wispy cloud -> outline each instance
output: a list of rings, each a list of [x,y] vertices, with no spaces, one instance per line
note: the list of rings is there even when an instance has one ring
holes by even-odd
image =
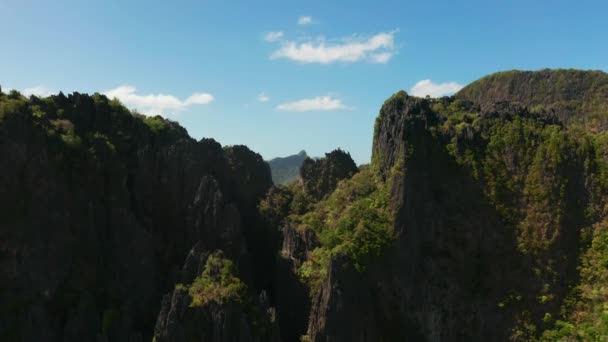
[[[32,95],[39,97],[47,97],[51,95],[58,94],[59,92],[47,86],[43,85],[39,85],[22,89],[17,89],[9,86],[3,85],[2,90],[3,93],[8,93],[12,90],[18,91],[24,96],[28,97]]]
[[[26,96],[28,97],[32,95],[34,95],[40,97],[45,97],[58,93],[58,92],[44,85],[39,85],[37,86],[31,87],[23,89],[21,93]]]
[[[277,110],[284,111],[296,112],[319,111],[325,111],[340,110],[347,109],[347,106],[343,104],[341,100],[330,96],[320,96],[313,98],[307,99],[303,99],[291,102],[280,104],[276,107]]]
[[[305,25],[312,24],[313,22],[313,20],[311,16],[300,16],[298,19],[298,24],[301,25]]]
[[[270,98],[269,96],[264,93],[266,92],[263,92],[259,94],[257,98],[259,102],[266,102],[270,100]]]
[[[273,42],[279,40],[283,37],[284,33],[281,31],[278,31],[274,32],[269,32],[264,35],[264,40],[269,42]]]
[[[118,87],[104,92],[104,94],[110,98],[117,98],[128,107],[139,111],[148,115],[166,115],[178,113],[193,105],[203,105],[211,103],[214,99],[213,95],[206,93],[194,93],[183,101],[174,95],[158,94],[153,94],[141,95],[136,93],[137,89],[129,85],[122,85]]]
[[[463,85],[455,82],[435,83],[430,79],[426,79],[418,82],[412,87],[410,93],[415,96],[424,97],[428,95],[432,97],[438,97],[450,95],[455,93],[462,89]]]
[[[395,54],[392,52],[382,52],[384,53],[372,54],[370,57],[372,62],[380,64],[384,64],[388,63],[393,56]]]
[[[289,41],[284,41],[279,49],[272,53],[270,59],[279,59],[284,58],[302,63],[313,63],[328,64],[338,62],[344,62],[351,63],[361,61],[366,61],[372,63],[385,63],[389,62],[395,52],[394,43],[394,37],[396,30],[391,32],[381,32],[367,39],[363,39],[358,37],[343,39],[338,43],[332,43],[328,42],[323,38],[301,42]]]

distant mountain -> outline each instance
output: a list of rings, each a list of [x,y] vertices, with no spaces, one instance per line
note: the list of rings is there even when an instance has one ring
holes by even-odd
[[[277,185],[282,184],[287,184],[299,179],[299,171],[300,167],[306,158],[308,157],[306,152],[303,150],[297,154],[285,157],[281,157],[273,159],[267,162],[270,165],[273,182]]]

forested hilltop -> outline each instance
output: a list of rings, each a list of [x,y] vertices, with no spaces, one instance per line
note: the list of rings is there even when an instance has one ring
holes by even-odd
[[[480,105],[485,105],[502,101],[507,101],[525,106],[531,111],[545,110],[554,114],[563,122],[569,124],[581,124],[591,131],[597,132],[608,129],[608,74],[601,71],[586,71],[570,69],[545,69],[538,71],[523,71],[515,70],[495,73],[484,77],[468,85],[456,94],[457,98],[474,102]]]
[[[608,149],[606,73],[569,70],[544,70],[536,72],[503,72],[480,79],[451,97],[422,99],[399,91],[384,102],[375,123],[371,164],[357,167],[347,151],[337,149],[318,159],[303,159],[298,182],[273,186],[269,165],[245,146],[224,147],[211,139],[193,140],[179,124],[159,117],[143,117],[98,93],[26,98],[16,92],[0,93],[0,331],[1,341],[411,341],[604,341],[608,339]]]

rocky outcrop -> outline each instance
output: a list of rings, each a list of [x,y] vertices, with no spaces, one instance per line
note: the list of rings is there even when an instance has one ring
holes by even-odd
[[[277,256],[276,267],[276,273],[275,298],[280,328],[284,341],[299,341],[300,337],[306,335],[308,321],[311,304],[309,290],[305,284],[300,280],[297,274],[297,268],[309,257],[311,252],[320,245],[313,231],[307,230],[300,232],[288,222],[282,229],[283,242],[280,254]]]
[[[275,292],[274,297],[277,316],[281,334],[283,341],[299,341],[302,336],[306,335],[308,321],[310,309],[310,303],[309,290],[298,277],[294,260],[280,256],[276,260],[276,265]]]
[[[379,160],[379,173],[392,183],[392,201],[395,211],[395,230],[399,236],[394,247],[392,265],[400,265],[389,279],[393,287],[389,295],[399,293],[391,299],[398,302],[400,320],[413,329],[401,333],[420,335],[427,341],[486,340],[502,340],[506,338],[509,318],[499,309],[497,303],[510,284],[508,272],[513,264],[512,256],[518,255],[514,239],[494,209],[484,201],[483,191],[467,171],[458,166],[439,141],[432,136],[429,129],[438,119],[427,101],[402,95],[388,101],[374,145],[374,152],[387,155]],[[386,140],[392,138],[397,154],[384,148]],[[383,126],[390,130],[388,136]],[[397,172],[390,172],[395,167]]]
[[[404,91],[400,91],[387,100],[382,107],[376,121],[374,131],[374,143],[372,148],[373,152],[372,160],[379,174],[383,180],[387,179],[392,168],[395,167],[402,167],[405,157],[412,151],[412,146],[409,146],[406,137],[414,137],[425,131],[429,127],[437,123],[438,119],[431,109],[428,101],[420,98],[408,96]]]
[[[555,122],[545,117],[538,117],[504,104],[468,108],[480,117],[475,125],[465,126],[454,132],[442,125],[445,119],[433,109],[437,101],[412,97],[401,91],[392,97],[383,106],[376,124],[372,167],[390,187],[391,205],[395,215],[394,228],[397,238],[389,249],[363,272],[357,272],[344,257],[332,256],[327,278],[313,302],[308,330],[311,341],[403,341],[465,341],[507,340],[517,334],[519,340],[535,332],[524,332],[517,321],[525,320],[536,326],[543,326],[541,311],[557,312],[571,282],[576,278],[574,271],[578,261],[578,233],[585,222],[581,217],[587,191],[580,186],[584,171],[573,171],[584,162],[575,158],[557,169],[544,169],[542,175],[555,174],[556,179],[565,179],[570,189],[565,191],[569,219],[557,226],[560,242],[556,242],[552,248],[535,256],[550,264],[559,253],[561,263],[558,279],[551,284],[553,303],[540,305],[538,300],[545,277],[534,273],[538,265],[522,251],[519,223],[514,223],[507,218],[503,208],[488,200],[487,186],[481,176],[475,177],[470,166],[457,161],[456,156],[450,153],[447,144],[456,153],[465,146],[485,154],[488,133],[480,130],[514,120],[531,120],[549,125]],[[499,157],[512,164],[521,159],[510,145]],[[530,200],[520,199],[515,206],[532,206]],[[524,192],[512,195],[525,198]],[[452,99],[444,99],[445,105],[449,105]]]
[[[196,303],[193,299],[192,294],[186,284],[192,284],[197,277],[204,276],[206,281],[217,279],[222,282],[226,270],[209,268],[207,264],[210,255],[219,258],[225,257],[222,251],[210,253],[199,243],[190,252],[183,267],[182,280],[171,293],[164,296],[156,324],[154,338],[158,342],[205,341],[222,342],[226,341],[239,342],[249,342],[262,341],[277,342],[281,341],[277,323],[275,309],[270,307],[265,292],[262,292],[257,302],[251,301],[247,298],[234,297],[216,298],[204,303]]]
[[[300,168],[300,175],[305,192],[310,196],[318,200],[332,192],[336,187],[339,181],[345,179],[349,178],[358,171],[357,166],[350,156],[350,154],[339,149],[337,149],[329,153],[326,153],[325,158],[317,159],[306,158]]]
[[[313,300],[308,330],[308,335],[311,341],[320,342],[343,341],[390,341],[384,337],[390,332],[379,330],[384,327],[376,312],[375,308],[384,304],[373,302],[379,298],[374,297],[363,274],[355,270],[351,262],[344,255],[339,255],[331,260],[328,270],[328,275],[319,293]]]
[[[132,114],[118,104],[100,95],[89,96],[76,93],[69,96],[59,95],[45,100],[0,96],[0,100],[11,104],[4,106],[0,126],[0,237],[0,340],[21,341],[137,341],[150,340],[163,294],[173,288],[180,275],[180,269],[187,252],[197,243],[206,250],[221,249],[238,264],[251,262],[247,250],[246,231],[255,229],[253,220],[240,220],[255,213],[257,202],[271,184],[269,169],[260,156],[241,146],[227,152],[216,142],[209,139],[194,141],[179,125],[161,118],[145,118]],[[245,282],[253,283],[252,267],[248,265],[249,274],[242,277]]]
[[[585,90],[585,97],[557,89],[539,103],[533,89],[514,87],[523,80],[534,83],[538,75],[558,82],[562,76],[518,72],[505,89],[503,75],[483,81],[486,93],[470,86],[453,98],[421,99],[400,91],[384,103],[375,126],[372,164],[359,170],[348,153],[337,149],[318,160],[306,159],[301,168],[301,182],[287,187],[273,187],[269,168],[259,155],[242,146],[223,147],[211,139],[193,140],[179,124],[162,118],[139,116],[101,95],[63,94],[45,99],[0,94],[0,340],[13,341],[192,341],[443,341],[533,340],[553,326],[577,292],[571,290],[588,279],[579,280],[580,255],[592,235],[597,250],[587,250],[587,269],[598,268],[593,285],[580,287],[597,309],[605,275],[601,267],[602,232],[591,231],[605,224],[608,166],[605,134],[587,135],[585,131],[571,127],[574,112],[561,112],[563,101],[594,111],[605,102],[588,100],[587,95],[604,95],[603,74]],[[592,120],[604,118],[585,110],[583,118]]]
[[[207,342],[245,342],[268,341],[279,341],[275,339],[263,340],[255,337],[246,318],[246,314],[238,304],[233,303],[220,305],[212,304],[204,308],[190,308],[191,299],[186,292],[175,290],[172,295],[164,298],[156,329],[155,341],[162,342],[196,341]]]
[[[236,270],[244,270],[240,276],[250,276],[251,263],[242,229],[242,225],[238,209],[235,204],[226,204],[216,181],[209,177],[204,177],[201,181],[191,208],[197,214],[192,216],[192,226],[198,233],[197,237],[199,240],[190,251],[178,276],[175,289],[164,296],[156,324],[154,336],[156,342],[199,341],[212,341],[216,342],[229,341],[239,342],[272,341],[281,341],[274,308],[270,308],[265,292],[262,292],[259,302],[245,302],[247,298],[216,300],[200,305],[193,305],[193,299],[186,286],[193,283],[197,277],[204,275],[212,279],[223,278],[222,269],[210,269],[205,273],[209,256],[213,254],[216,258],[236,261]],[[247,282],[253,284],[251,279]]]
[[[309,230],[299,231],[290,224],[286,224],[283,228],[283,243],[281,252],[282,256],[293,260],[297,263],[301,263],[308,259],[310,253],[319,245],[316,235],[313,231]]]

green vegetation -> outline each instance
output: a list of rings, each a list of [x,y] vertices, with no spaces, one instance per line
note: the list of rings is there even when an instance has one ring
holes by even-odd
[[[169,143],[182,139],[189,139],[186,130],[173,121],[167,120],[159,116],[149,117],[128,110],[118,100],[111,100],[103,95],[97,93],[90,95],[76,93],[66,96],[62,93],[44,98],[33,96],[26,98],[14,90],[9,94],[0,94],[0,128],[16,125],[20,122],[26,122],[45,134],[49,147],[61,149],[66,148],[72,153],[84,152],[94,159],[98,153],[119,153],[125,155],[131,155],[141,146],[149,144]]]
[[[596,133],[608,128],[608,74],[601,71],[588,71],[559,69],[555,70],[546,69],[538,71],[510,71],[494,73],[470,84],[461,90],[456,96],[457,98],[472,101],[483,106],[498,101],[509,101],[527,106],[531,111],[538,112],[544,111],[553,113],[568,124],[580,124],[590,131]]]
[[[292,209],[292,205],[294,202],[294,192],[285,187],[272,187],[269,191],[265,198],[261,200],[258,206],[258,212],[265,222],[266,225],[280,229],[284,220],[290,213]]]
[[[324,158],[314,160],[310,158],[305,159],[300,169],[300,174],[305,192],[317,200],[321,199],[326,196],[334,190],[340,180],[349,178],[358,171],[357,166],[351,158],[350,154],[340,149],[337,149],[326,154]]]
[[[243,282],[235,275],[235,270],[232,261],[222,258],[221,254],[217,253],[209,256],[207,259],[204,270],[201,276],[197,277],[189,287],[179,284],[175,286],[177,290],[183,291],[187,290],[192,299],[190,306],[195,307],[204,306],[211,302],[218,304],[222,304],[229,301],[242,303],[247,294],[247,288]]]
[[[513,320],[511,339],[518,341],[608,341],[608,75],[602,72],[583,72],[570,70],[542,71],[536,73],[515,71],[493,74],[469,85],[455,97],[435,100],[410,98],[402,91],[387,99],[374,125],[375,135],[393,123],[392,119],[408,111],[399,128],[412,124],[404,140],[386,133],[384,150],[375,151],[372,165],[358,168],[348,153],[339,149],[326,154],[322,159],[314,160],[301,153],[300,181],[274,187],[260,200],[260,195],[271,183],[254,184],[241,180],[262,179],[249,165],[267,164],[243,145],[224,148],[231,172],[242,172],[243,176],[220,180],[229,184],[225,197],[247,199],[238,204],[242,220],[253,222],[244,233],[254,272],[251,288],[273,290],[276,278],[274,267],[282,227],[292,228],[308,250],[293,257],[297,275],[309,287],[311,295],[317,294],[333,258],[347,256],[356,271],[364,273],[392,247],[396,238],[391,191],[398,190],[393,182],[405,179],[411,162],[409,171],[432,184],[423,184],[419,191],[441,218],[437,220],[437,234],[420,243],[422,258],[437,258],[433,254],[468,244],[478,236],[464,236],[472,231],[459,228],[464,223],[478,224],[467,209],[471,207],[487,210],[488,222],[501,223],[479,234],[513,238],[503,254],[502,246],[495,246],[511,266],[514,279],[505,290],[496,284],[477,284],[481,271],[495,260],[484,260],[482,267],[467,264],[453,272],[465,279],[458,284],[465,293],[496,286],[495,302],[485,303]],[[119,156],[135,156],[147,146],[189,140],[186,131],[174,122],[158,116],[146,118],[99,94],[77,94],[27,98],[15,91],[0,94],[0,129],[9,135],[27,126],[32,142],[47,146],[67,168],[116,162]],[[175,284],[175,290],[191,297],[190,309],[199,310],[218,305],[236,305],[244,310],[255,329],[267,329],[269,319],[254,301],[231,261],[218,252],[208,255],[203,272],[189,284]],[[121,319],[121,311],[108,307],[100,314],[102,332],[109,336]],[[274,180],[277,184],[294,175],[291,165]],[[438,242],[449,247],[428,248],[425,244]],[[479,246],[479,254],[488,256],[487,246]],[[456,205],[457,201],[468,201],[469,207]],[[472,188],[475,198],[463,192]],[[404,150],[389,151],[394,144]],[[428,213],[419,213],[423,223]],[[379,164],[388,159],[389,166]],[[515,103],[493,103],[507,100]]]
[[[300,182],[296,182],[291,184],[286,188],[291,192],[292,199],[290,205],[290,209],[289,214],[301,215],[313,209],[316,200],[311,196],[306,193],[303,187]]]
[[[325,277],[330,258],[338,254],[343,254],[349,257],[358,271],[364,272],[368,264],[376,257],[380,256],[393,239],[393,216],[390,210],[388,189],[387,185],[376,180],[369,166],[365,166],[351,178],[339,182],[335,191],[326,198],[310,205],[310,209],[303,212],[296,211],[289,218],[290,222],[301,232],[308,230],[313,231],[319,240],[321,246],[313,250],[310,258],[303,263],[298,271],[301,278],[310,285],[314,292]],[[294,201],[299,197],[294,195]]]
[[[541,341],[608,341],[608,221],[604,220],[594,226],[592,230],[591,245],[582,256],[580,270],[581,282],[575,289],[570,303],[564,308],[565,314],[562,319],[555,321],[555,327],[544,332]]]
[[[153,117],[147,117],[144,119],[144,123],[149,127],[150,127],[151,131],[155,133],[159,133],[169,128],[169,126],[165,120],[161,117],[160,116],[157,116]]]
[[[481,183],[487,197],[507,224],[512,227],[517,239],[521,266],[530,271],[530,278],[498,304],[499,308],[513,310],[515,322],[512,339],[519,340],[568,341],[604,341],[608,335],[608,290],[605,284],[608,279],[608,243],[605,224],[608,173],[606,135],[583,129],[578,125],[563,126],[517,107],[508,107],[509,115],[482,115],[465,101],[456,100],[447,102],[434,101],[433,108],[440,116],[440,124],[430,129],[437,139],[444,142],[446,150]]]
[[[188,285],[184,284],[175,284],[175,290],[186,293],[190,296],[191,300],[189,307],[194,310],[207,308],[211,305],[234,305],[240,308],[245,315],[254,335],[263,338],[267,338],[270,333],[271,323],[267,312],[263,311],[250,295],[248,288],[245,284],[236,274],[236,269],[232,261],[224,257],[222,251],[216,251],[207,257],[202,274],[194,279],[192,283]]]
[[[384,252],[394,238],[393,229],[393,214],[390,209],[388,184],[378,180],[369,166],[363,166],[360,170],[356,167],[349,154],[339,149],[327,154],[325,158],[318,160],[307,159],[301,167],[302,182],[295,182],[288,185],[273,188],[259,204],[258,211],[265,224],[279,230],[286,226],[294,227],[298,234],[305,236],[313,235],[318,246],[307,253],[306,259],[296,264],[298,276],[311,290],[311,295],[315,294],[326,275],[330,260],[339,254],[347,256],[358,271],[365,272],[369,264]]]
[[[0,94],[0,125],[4,121],[5,117],[26,111],[27,105],[27,101],[24,97],[20,96],[12,96]],[[37,113],[41,110],[37,109]]]

